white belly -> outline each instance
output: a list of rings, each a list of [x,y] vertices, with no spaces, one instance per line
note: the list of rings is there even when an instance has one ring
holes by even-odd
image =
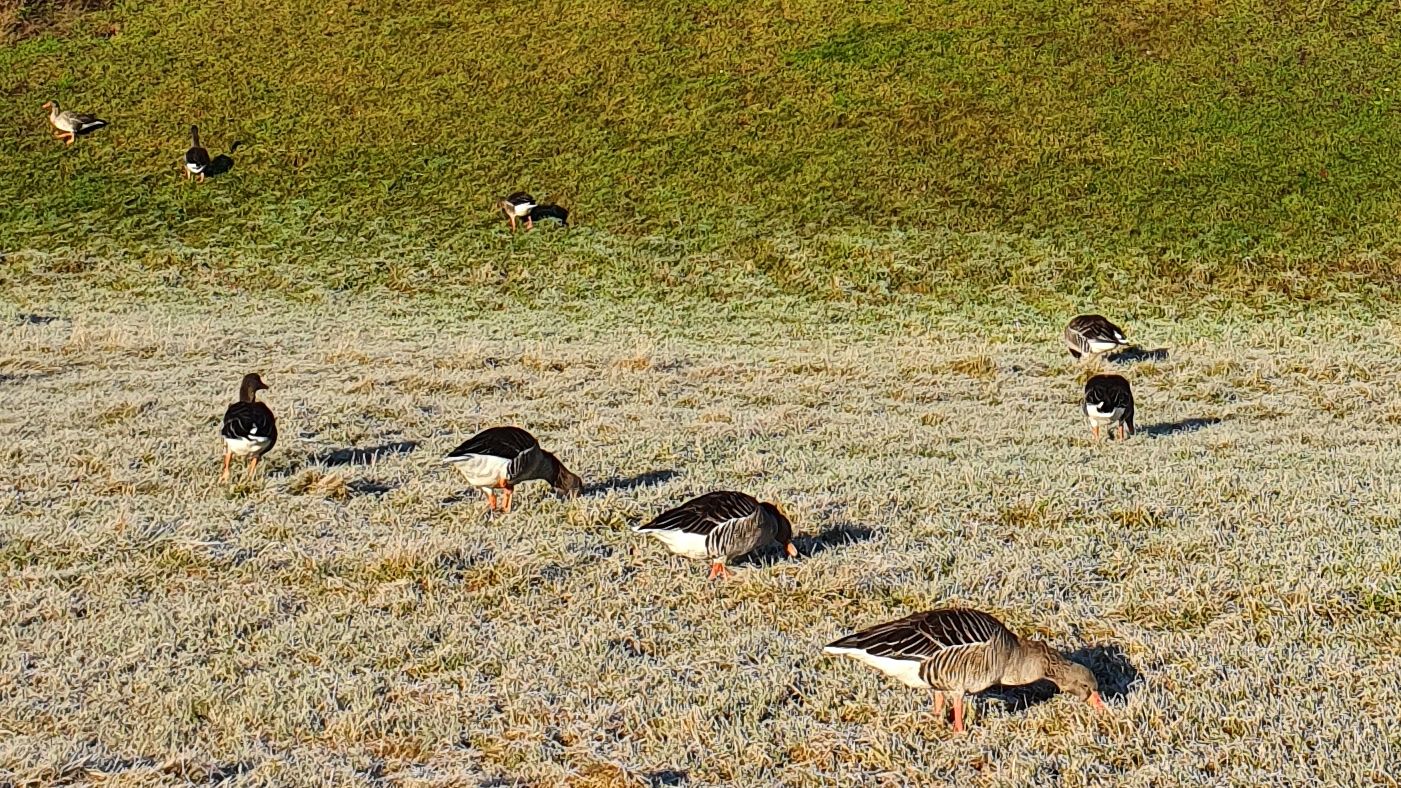
[[[198,174],[203,171],[205,165],[188,162],[186,162],[185,167],[190,173]]]
[[[875,656],[857,649],[827,647],[823,650],[827,653],[848,656],[875,668],[886,675],[896,679],[907,686],[915,688],[927,689],[931,686],[921,678],[918,671],[922,662],[915,660],[897,659]]]
[[[1092,340],[1088,343],[1092,353],[1104,353],[1119,347],[1121,343],[1112,341],[1096,340]]]
[[[249,438],[245,439],[225,438],[226,445],[231,453],[240,457],[261,452],[266,446],[268,442],[266,438]]]
[[[1118,408],[1110,410],[1101,410],[1098,406],[1086,404],[1085,409],[1086,416],[1092,424],[1102,426],[1119,422],[1122,418],[1124,411],[1122,408]]]
[[[651,530],[643,532],[656,538],[674,553],[689,558],[701,560],[708,558],[705,535],[675,531]]]
[[[465,478],[469,485],[482,489],[491,489],[498,488],[505,481],[510,460],[504,458],[486,455],[468,455],[459,459],[448,460]]]

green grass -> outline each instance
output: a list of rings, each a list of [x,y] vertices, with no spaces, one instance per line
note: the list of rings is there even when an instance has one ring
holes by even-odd
[[[375,286],[426,291],[507,270],[524,292],[545,283],[654,293],[680,284],[693,294],[751,272],[767,285],[822,298],[907,292],[965,296],[992,286],[1093,298],[1118,291],[1189,304],[1209,294],[1313,301],[1392,282],[1401,245],[1400,11],[1388,3],[1149,2],[917,3],[765,2],[544,3],[330,2],[310,8],[283,0],[234,0],[214,6],[150,0],[84,13],[60,12],[0,50],[0,251],[57,252],[74,271],[22,270],[20,274],[106,275],[115,287],[272,285],[295,293]],[[510,240],[490,210],[493,198],[518,187],[573,208],[577,234]],[[199,189],[183,183],[176,168],[190,122],[200,123],[213,154],[241,139],[233,172]],[[66,150],[48,137],[39,104],[50,98],[107,116],[113,126]],[[200,282],[199,258],[216,261],[212,282]]]

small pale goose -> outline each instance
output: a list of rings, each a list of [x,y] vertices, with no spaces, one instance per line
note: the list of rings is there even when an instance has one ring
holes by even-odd
[[[688,558],[710,561],[712,565],[708,579],[729,576],[724,564],[731,560],[773,543],[781,544],[789,556],[797,558],[798,552],[792,541],[792,523],[774,504],[760,501],[745,493],[730,491],[717,491],[702,495],[663,513],[651,521],[633,529],[639,533],[654,536],[674,553]]]
[[[187,180],[194,176],[202,183],[205,179],[206,170],[210,167],[212,161],[208,150],[201,145],[198,127],[194,125],[190,126],[191,146],[184,155],[184,172]]]
[[[226,449],[220,481],[225,482],[229,479],[231,459],[235,456],[250,460],[245,475],[245,481],[252,478],[260,458],[275,446],[277,435],[275,417],[267,405],[256,400],[257,391],[269,389],[257,373],[249,373],[242,379],[238,401],[229,405],[224,415],[221,431],[221,435],[226,444]]]
[[[935,716],[942,720],[946,697],[953,706],[953,731],[963,732],[963,695],[981,692],[994,685],[1025,685],[1047,678],[1063,691],[1087,701],[1097,709],[1105,709],[1094,674],[1087,667],[1071,661],[1044,642],[1018,637],[994,616],[973,609],[938,609],[880,624],[825,645],[824,653],[849,656],[872,667],[910,687],[933,690]]]
[[[498,511],[497,490],[502,492],[500,511],[510,513],[514,487],[526,481],[542,480],[551,484],[557,494],[567,497],[578,496],[583,486],[581,478],[569,471],[557,457],[541,448],[539,441],[527,431],[518,427],[502,426],[483,430],[465,441],[444,458],[445,463],[453,465],[471,485],[486,494],[489,510]]]
[[[517,191],[498,201],[498,207],[507,216],[513,233],[517,228],[517,219],[526,218],[528,230],[531,223],[529,216],[531,211],[538,205],[532,195],[522,191]]]
[[[43,109],[50,110],[48,120],[55,130],[54,136],[61,139],[66,138],[67,145],[72,145],[78,135],[85,134],[108,125],[106,121],[89,114],[75,112],[70,110],[61,110],[57,101],[49,101],[42,105]]]
[[[1099,429],[1106,427],[1112,432],[1117,426],[1120,439],[1125,439],[1134,432],[1135,406],[1130,384],[1122,375],[1094,375],[1086,382],[1082,409],[1089,422],[1094,439],[1099,439]]]
[[[1097,355],[1110,352],[1126,346],[1127,340],[1122,330],[1102,315],[1090,314],[1077,316],[1071,319],[1064,332],[1064,341],[1072,356],[1077,359],[1087,355]]]

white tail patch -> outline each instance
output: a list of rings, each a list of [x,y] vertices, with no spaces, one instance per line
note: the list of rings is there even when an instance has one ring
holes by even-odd
[[[854,648],[826,646],[824,652],[830,654],[848,656],[868,665],[912,688],[927,689],[931,686],[920,677],[921,660],[892,658],[876,656],[863,650]]]
[[[229,451],[235,455],[243,456],[261,451],[268,441],[266,437],[251,436],[247,438],[226,438],[224,439]]]
[[[444,462],[451,464],[460,472],[471,486],[485,489],[497,487],[502,480],[506,478],[506,473],[510,460],[506,458],[476,454],[445,458]]]
[[[706,535],[678,531],[658,530],[643,530],[639,532],[655,537],[665,545],[672,552],[685,557],[695,559],[706,559],[708,555],[706,548]]]

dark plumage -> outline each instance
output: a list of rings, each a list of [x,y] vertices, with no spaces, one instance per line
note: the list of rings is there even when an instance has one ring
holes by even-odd
[[[190,130],[191,136],[191,146],[185,154],[184,161],[185,176],[188,180],[192,175],[197,177],[200,182],[204,181],[207,169],[210,167],[211,161],[210,155],[206,148],[202,147],[200,141],[198,127],[193,125]]]
[[[1126,337],[1120,328],[1100,314],[1078,315],[1071,320],[1064,331],[1063,338],[1067,347],[1074,358],[1078,359],[1085,355],[1096,355],[1124,347],[1127,343]]]
[[[228,481],[231,461],[234,456],[250,459],[245,476],[245,480],[252,478],[260,458],[276,444],[277,434],[275,417],[267,405],[256,400],[257,391],[269,389],[257,373],[249,373],[242,379],[238,401],[229,405],[225,412],[220,433],[226,444],[221,482]]]
[[[745,493],[730,491],[717,491],[702,495],[665,512],[649,522],[634,528],[637,532],[655,536],[673,552],[686,557],[712,561],[710,578],[726,575],[725,562],[772,543],[779,543],[791,557],[799,555],[792,541],[792,523],[774,504],[760,501]]]
[[[984,612],[968,609],[942,609],[919,613],[877,625],[835,641],[823,648],[826,653],[845,655],[865,663],[911,687],[934,690],[936,716],[942,717],[945,698],[952,700],[955,732],[963,730],[963,695],[981,692],[994,684],[1025,685],[1044,678],[1098,708],[1104,708],[1093,673],[1042,642],[1018,637],[996,618]]]
[[[1098,440],[1100,427],[1119,428],[1119,438],[1124,439],[1134,432],[1135,405],[1129,382],[1121,375],[1095,375],[1086,382],[1082,409],[1090,423],[1093,436]]]
[[[543,480],[551,484],[557,493],[569,497],[576,496],[582,489],[582,480],[570,471],[552,454],[542,449],[537,438],[519,427],[504,426],[485,429],[466,440],[444,458],[444,462],[455,466],[469,483],[486,493],[490,510],[497,510],[496,490],[503,492],[502,511],[510,512],[514,487],[526,481]]]

